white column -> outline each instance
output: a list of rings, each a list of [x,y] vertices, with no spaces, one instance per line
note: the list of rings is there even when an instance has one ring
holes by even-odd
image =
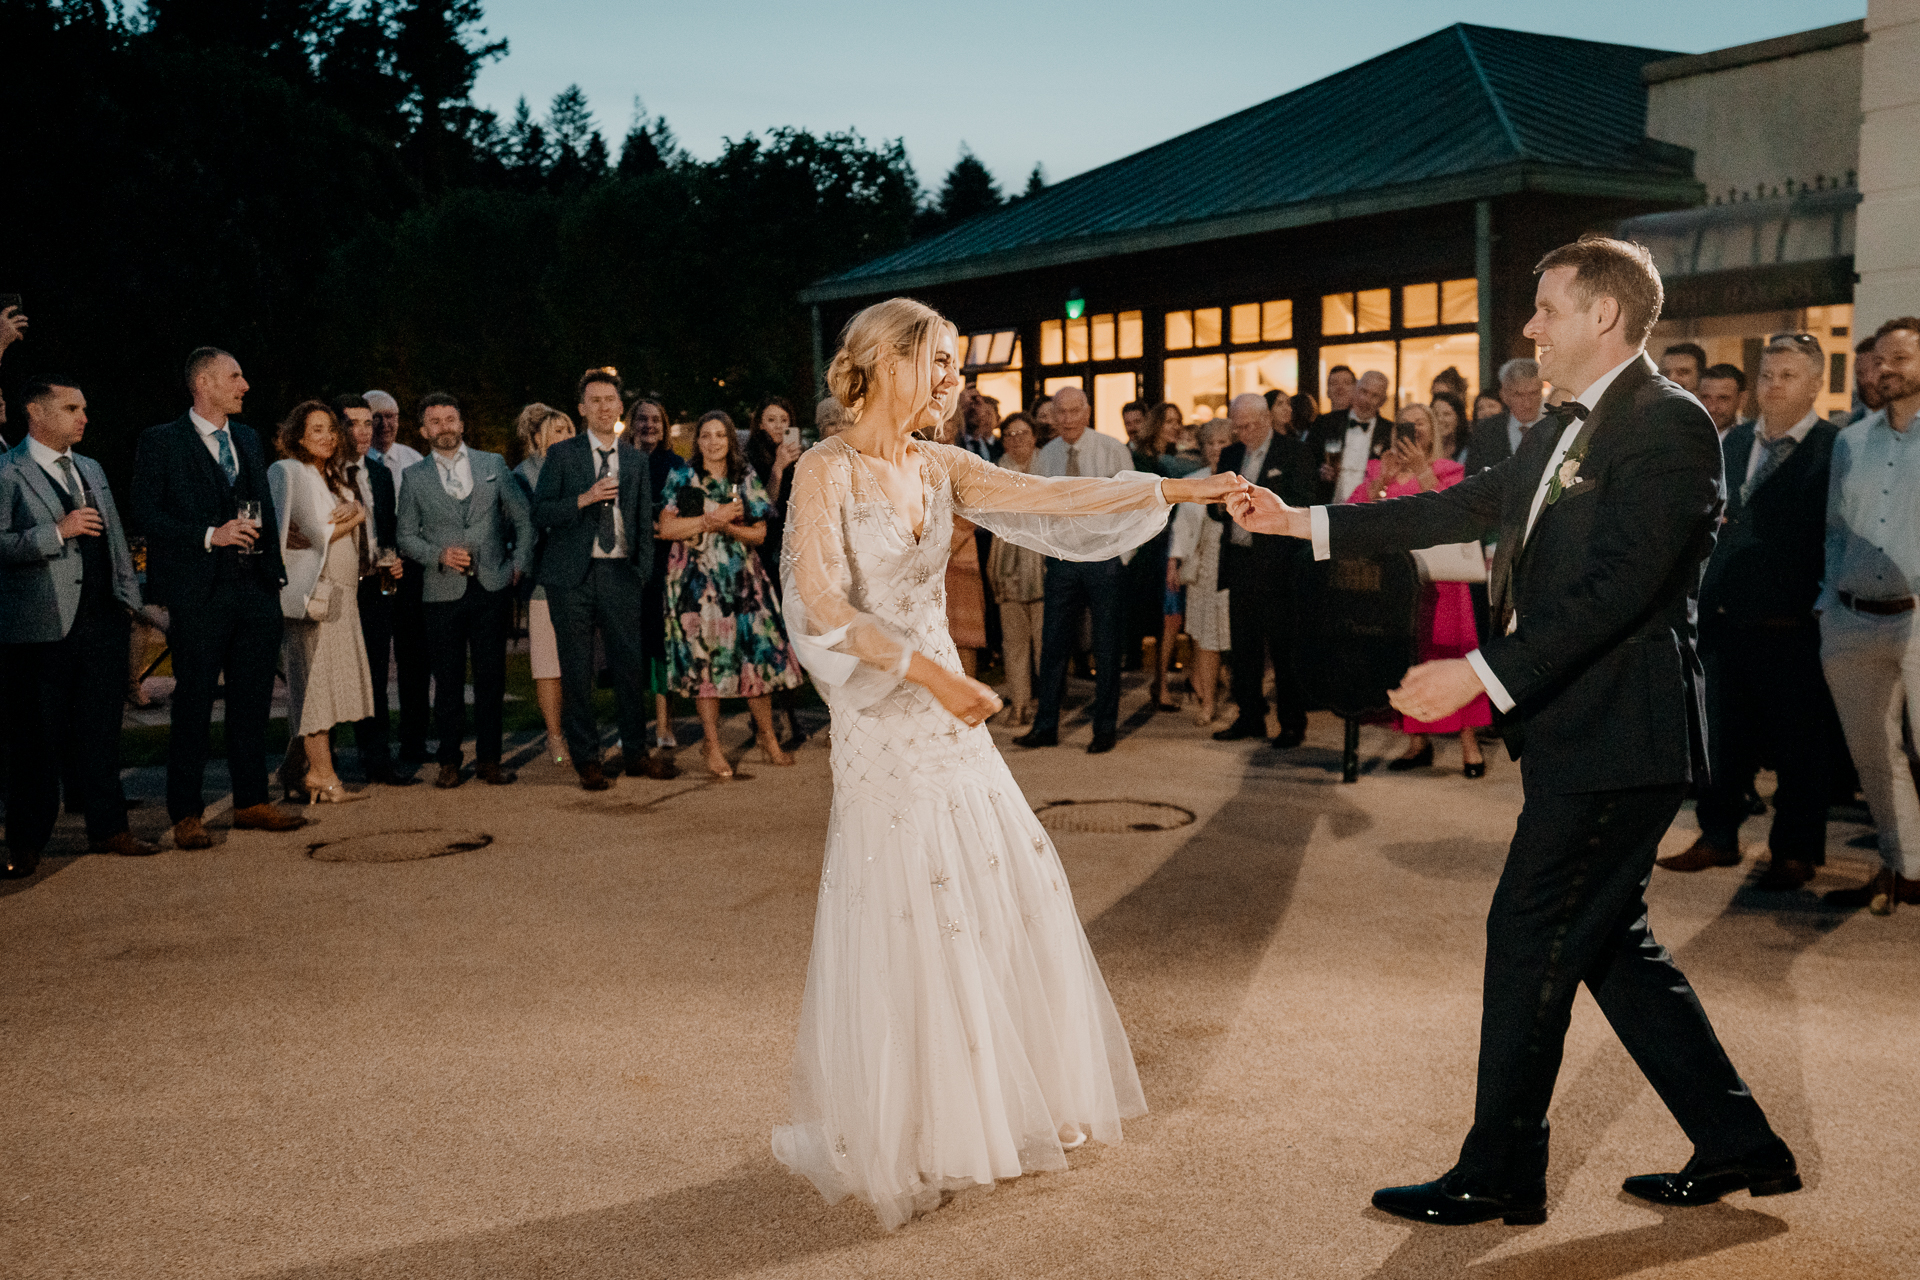
[[[1858,213],[1856,248],[1855,334],[1871,334],[1883,321],[1896,316],[1920,314],[1920,74],[1920,0],[1869,0],[1866,24],[1868,39],[1864,55],[1859,185],[1864,197]]]

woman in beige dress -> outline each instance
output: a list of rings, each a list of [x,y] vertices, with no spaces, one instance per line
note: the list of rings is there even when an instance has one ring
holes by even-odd
[[[305,787],[311,803],[365,800],[366,792],[347,792],[334,767],[329,742],[333,725],[361,721],[374,713],[370,672],[357,609],[358,581],[372,567],[364,527],[367,513],[345,479],[344,462],[351,454],[341,421],[327,404],[313,399],[298,405],[280,426],[278,442],[283,457],[269,468],[268,475],[288,582],[280,593],[286,620],[283,655],[289,693],[288,732],[303,739],[307,761]]]
[[[1221,666],[1221,652],[1231,648],[1227,590],[1217,584],[1223,524],[1208,517],[1203,505],[1188,503],[1176,507],[1169,550],[1168,573],[1170,587],[1176,581],[1186,588],[1185,625],[1197,651],[1190,683],[1195,699],[1195,720],[1202,728],[1213,724]],[[1233,436],[1226,419],[1216,418],[1199,425],[1198,436],[1207,472],[1217,466],[1220,455]]]

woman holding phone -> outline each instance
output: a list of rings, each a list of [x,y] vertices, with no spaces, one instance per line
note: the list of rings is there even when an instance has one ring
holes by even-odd
[[[756,551],[765,540],[772,502],[745,459],[730,415],[716,409],[703,415],[696,427],[695,458],[671,472],[660,496],[659,535],[674,543],[667,566],[665,597],[667,650],[673,692],[695,699],[702,722],[707,768],[716,778],[734,777],[719,740],[719,699],[746,698],[758,731],[758,741],[769,764],[791,765],[795,759],[780,746],[771,724],[771,694],[800,685],[800,669],[782,624],[772,585]]]
[[[1376,501],[1448,488],[1465,477],[1463,464],[1434,454],[1438,434],[1433,413],[1428,406],[1414,403],[1400,409],[1391,450],[1368,462],[1365,478],[1348,500],[1352,502]],[[1418,662],[1465,657],[1479,646],[1470,589],[1465,582],[1431,582],[1421,585]],[[1434,754],[1431,735],[1458,734],[1466,778],[1484,777],[1485,765],[1475,730],[1491,723],[1490,703],[1484,693],[1455,713],[1436,722],[1420,722],[1401,715],[1400,729],[1409,739],[1403,756],[1388,763],[1389,771],[1404,771],[1432,765]]]

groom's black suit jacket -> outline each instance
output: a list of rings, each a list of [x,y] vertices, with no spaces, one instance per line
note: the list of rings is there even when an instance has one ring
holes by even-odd
[[[1389,501],[1327,508],[1331,551],[1337,556],[1466,541],[1497,531],[1499,547],[1489,585],[1494,619],[1510,604],[1518,624],[1511,634],[1482,637],[1479,651],[1516,704],[1499,722],[1528,788],[1567,794],[1683,783],[1705,767],[1703,689],[1696,649],[1696,595],[1722,507],[1722,461],[1717,434],[1705,409],[1642,356],[1623,370],[1592,410],[1569,456],[1588,448],[1575,484],[1540,514],[1530,537],[1523,538],[1531,502],[1562,432],[1555,426],[1530,432],[1513,458],[1444,490]]]

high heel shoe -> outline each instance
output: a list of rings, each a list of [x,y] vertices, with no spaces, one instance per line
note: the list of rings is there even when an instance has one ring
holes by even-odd
[[[354,792],[347,790],[342,782],[336,777],[330,783],[320,784],[313,775],[308,775],[304,781],[304,787],[307,792],[309,806],[324,803],[336,804],[362,801],[371,798],[366,791]]]
[[[736,776],[731,767],[727,765],[724,753],[714,749],[708,749],[705,754],[706,758],[705,763],[710,774],[717,779],[727,780],[732,779]],[[717,768],[715,764],[716,757],[720,762]]]
[[[1410,756],[1403,756],[1389,762],[1386,767],[1390,772],[1400,772],[1432,766],[1434,754],[1432,743],[1428,742],[1420,751]]]
[[[761,747],[764,758],[768,764],[784,767],[797,764],[795,756],[775,747],[762,742]]]
[[[1469,779],[1478,779],[1484,777],[1486,773],[1486,763],[1483,761],[1463,762],[1463,775]]]
[[[1084,1146],[1087,1140],[1087,1132],[1076,1125],[1066,1124],[1061,1126],[1058,1135],[1063,1151],[1072,1151]],[[1070,1131],[1073,1135],[1070,1139],[1067,1135]]]

